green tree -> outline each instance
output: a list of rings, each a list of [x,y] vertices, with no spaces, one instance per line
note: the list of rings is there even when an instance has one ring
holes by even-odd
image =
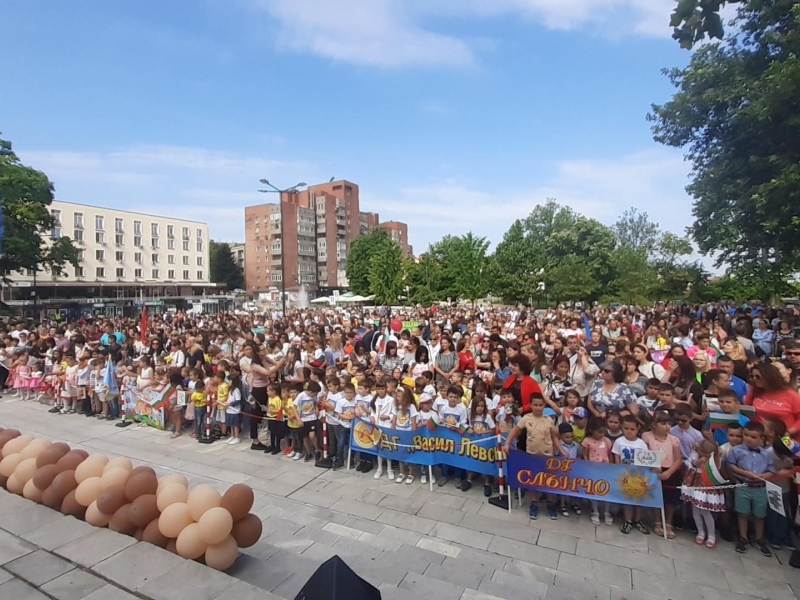
[[[794,0],[746,0],[740,4],[736,21],[737,34],[722,41],[697,48],[686,68],[666,72],[677,91],[665,105],[654,105],[649,116],[656,141],[684,149],[692,167],[691,183],[686,189],[694,198],[693,213],[695,220],[689,231],[703,254],[716,253],[716,266],[726,265],[742,277],[758,276],[765,291],[790,272],[800,270],[800,120],[797,116],[800,93],[800,5]],[[693,14],[682,25],[703,31],[702,19]],[[714,13],[720,3],[700,1],[699,6]],[[685,6],[698,4],[687,0]]]
[[[370,271],[370,262],[372,257],[380,251],[390,246],[394,243],[387,231],[381,228],[377,228],[369,233],[358,237],[351,243],[346,268],[346,272],[350,288],[355,294],[365,296],[371,294]]]
[[[61,223],[51,214],[50,207],[53,201],[53,185],[44,173],[23,165],[12,149],[11,142],[0,139],[0,203],[2,207],[4,228],[0,261],[0,271],[6,276],[12,272],[27,269],[48,271],[59,276],[67,264],[77,267],[79,263],[79,250],[68,236],[61,236]]]
[[[216,242],[211,240],[209,245],[210,279],[213,283],[225,284],[228,290],[243,289],[245,284],[243,270],[237,265],[233,254],[229,245],[223,242]]]
[[[442,298],[450,297],[456,299],[464,299],[473,301],[486,296],[489,290],[489,273],[487,253],[489,242],[486,238],[476,236],[470,232],[461,236],[447,235],[431,246],[428,253],[439,265],[439,275],[435,291]]]
[[[615,233],[619,247],[644,253],[645,257],[651,256],[656,247],[661,234],[658,223],[650,221],[647,212],[641,213],[635,207],[631,207],[622,214],[612,228]]]
[[[441,264],[431,253],[427,252],[416,258],[406,257],[404,268],[406,276],[405,284],[408,288],[408,300],[410,304],[430,305],[442,299],[441,288],[442,273]]]
[[[398,244],[389,239],[390,243],[379,248],[370,256],[368,274],[369,292],[375,295],[375,304],[393,305],[404,290],[404,264],[402,250]]]
[[[614,251],[613,258],[613,269],[616,275],[612,283],[609,287],[607,297],[622,301],[628,304],[646,303],[654,298],[658,284],[658,274],[643,250],[639,250],[626,246],[621,246]]]
[[[676,0],[677,5],[671,16],[670,24],[674,29],[672,37],[678,41],[683,48],[688,49],[698,42],[706,38],[722,39],[724,32],[724,26],[719,12],[721,8],[727,4],[736,4],[741,0]]]

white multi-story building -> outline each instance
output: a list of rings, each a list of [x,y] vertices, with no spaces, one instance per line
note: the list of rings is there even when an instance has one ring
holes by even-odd
[[[11,289],[17,291],[9,300],[25,298],[29,295],[24,290],[36,286],[36,298],[71,298],[113,299],[202,296],[216,286],[209,283],[209,230],[206,223],[59,201],[54,201],[49,209],[58,222],[51,233],[52,238],[70,237],[81,252],[78,268],[68,264],[59,276],[44,271],[13,273],[8,277]]]

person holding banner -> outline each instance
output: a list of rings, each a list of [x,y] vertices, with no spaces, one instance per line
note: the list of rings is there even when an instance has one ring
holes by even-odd
[[[530,402],[530,409],[513,428],[509,434],[504,447],[506,455],[510,454],[512,445],[524,431],[526,435],[525,453],[543,456],[554,456],[556,452],[563,456],[565,452],[561,444],[559,431],[550,417],[544,416],[545,400],[541,393],[531,395]],[[552,520],[558,519],[556,495],[546,494],[548,517]],[[535,492],[529,508],[529,517],[533,520],[538,519],[539,501],[539,494]]]
[[[403,431],[414,431],[417,427],[417,410],[414,401],[414,395],[412,390],[406,385],[399,385],[395,392],[395,396],[391,411],[391,428]],[[398,473],[395,481],[398,483],[413,484],[414,480],[413,470],[413,465],[410,463],[398,462]]]
[[[633,465],[636,452],[641,450],[648,451],[647,444],[638,437],[640,424],[635,415],[629,414],[622,417],[622,428],[623,436],[617,439],[612,446],[612,456],[615,464]],[[650,531],[641,519],[641,507],[626,504],[623,509],[624,519],[621,529],[622,534],[629,534],[635,526],[643,535],[649,535]]]
[[[661,464],[659,478],[662,483],[662,493],[665,513],[666,533],[668,539],[673,539],[675,535],[672,522],[675,509],[680,503],[680,490],[682,483],[682,458],[679,439],[670,433],[672,419],[668,413],[661,411],[657,411],[652,426],[652,431],[645,432],[642,436],[642,440],[646,443],[649,450],[661,453]],[[656,535],[661,536],[665,533],[658,522],[654,528]]]

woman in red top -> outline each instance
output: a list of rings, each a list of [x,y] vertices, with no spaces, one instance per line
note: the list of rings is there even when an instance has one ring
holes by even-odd
[[[783,377],[778,369],[770,363],[761,363],[753,366],[751,372],[751,379],[752,387],[745,398],[744,403],[755,407],[755,420],[760,422],[769,417],[779,418],[786,426],[788,435],[795,439],[800,441],[800,395]]]
[[[462,337],[457,344],[457,351],[459,362],[459,370],[463,372],[467,370],[475,371],[475,355],[469,350],[468,345],[470,341],[470,337]]]
[[[533,394],[542,394],[541,389],[539,385],[529,374],[531,370],[531,364],[529,359],[523,354],[518,354],[508,359],[508,366],[511,373],[505,381],[503,385],[503,389],[511,389],[516,404],[521,407],[521,415],[528,414],[531,410],[531,398]]]

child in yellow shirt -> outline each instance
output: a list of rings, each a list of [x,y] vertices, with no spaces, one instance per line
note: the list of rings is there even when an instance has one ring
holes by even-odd
[[[197,380],[195,384],[194,390],[191,395],[190,399],[195,408],[195,433],[194,437],[200,437],[205,427],[206,405],[206,399],[205,386],[203,380]]]
[[[298,412],[294,403],[294,398],[298,395],[299,391],[297,385],[293,385],[285,384],[281,389],[281,396],[283,400],[284,413],[287,418],[288,429],[291,441],[291,446],[287,446],[288,452],[285,452],[289,458],[296,459],[302,458],[303,454],[302,433],[303,425]]]
[[[216,393],[215,414],[214,419],[218,424],[223,437],[227,435],[226,414],[226,410],[230,393],[230,386],[226,381],[226,373],[223,371],[217,371],[214,375],[213,379],[216,389]]]
[[[264,451],[276,456],[281,450],[281,442],[286,432],[286,423],[284,422],[283,407],[283,401],[281,397],[281,387],[277,384],[269,384],[267,388],[268,401],[267,402],[267,411],[268,427],[270,434],[270,442],[269,449]]]

